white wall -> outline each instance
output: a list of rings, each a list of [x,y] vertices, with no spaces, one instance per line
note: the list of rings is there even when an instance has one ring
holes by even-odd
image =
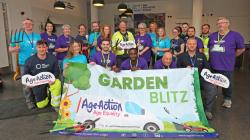
[[[249,9],[250,1],[248,0],[203,0],[203,12],[205,15],[203,18],[203,23],[207,23],[211,25],[211,32],[216,31],[216,21],[219,16],[224,16],[228,17],[231,21],[231,29],[239,32],[245,37],[245,41],[247,44],[250,39],[250,7]],[[151,12],[154,13],[166,13],[166,30],[168,35],[171,36],[171,29],[175,27],[178,23],[185,22],[192,23],[192,0],[155,0],[153,1],[147,1],[147,4],[157,5],[157,9]],[[101,23],[110,24],[113,28],[114,22],[114,15],[120,14],[117,9],[119,2],[115,3],[111,3],[107,4],[102,8],[99,9],[99,18]],[[142,2],[132,2],[133,4],[140,3],[144,3]],[[126,4],[131,5],[131,1]],[[167,16],[172,16],[172,18],[167,18]],[[213,16],[209,16],[212,12]]]

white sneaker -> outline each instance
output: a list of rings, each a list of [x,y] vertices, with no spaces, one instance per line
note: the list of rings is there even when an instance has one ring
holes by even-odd
[[[231,108],[232,102],[230,99],[225,99],[223,104],[221,105],[226,108]]]

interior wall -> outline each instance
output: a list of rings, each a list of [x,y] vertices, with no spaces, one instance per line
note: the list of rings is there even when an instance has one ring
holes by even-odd
[[[204,17],[202,18],[203,23],[207,23],[211,25],[211,32],[215,32],[217,28],[216,25],[216,21],[219,16],[225,16],[229,18],[231,22],[231,29],[239,32],[243,35],[245,39],[245,43],[249,43],[250,39],[250,15],[249,0],[237,0],[239,1],[231,0],[203,0],[203,11]],[[145,3],[155,5],[158,7],[150,13],[166,13],[166,29],[168,36],[172,37],[171,33],[171,29],[175,27],[179,23],[185,22],[192,23],[192,0],[156,0],[152,1],[148,1]],[[102,24],[110,24],[113,28],[114,22],[114,15],[119,15],[120,13],[117,9],[119,2],[115,3],[107,3],[104,7],[99,9],[99,19]],[[127,2],[127,5],[140,3],[142,4],[145,2]],[[172,16],[172,18],[168,18],[168,16]],[[146,11],[142,13],[147,13]]]

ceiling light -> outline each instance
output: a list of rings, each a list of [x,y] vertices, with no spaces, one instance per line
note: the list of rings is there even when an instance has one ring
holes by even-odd
[[[104,5],[104,0],[93,0],[93,5],[99,7],[105,6]]]
[[[122,12],[125,12],[127,9],[127,5],[124,3],[120,3],[118,6],[118,10]]]
[[[65,9],[65,5],[64,2],[60,1],[56,1],[54,4],[54,8],[58,10],[64,10]]]

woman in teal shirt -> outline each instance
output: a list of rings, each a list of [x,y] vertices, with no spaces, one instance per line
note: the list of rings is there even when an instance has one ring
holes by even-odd
[[[166,33],[164,28],[163,27],[159,27],[161,28],[158,28],[157,32],[157,36],[156,40],[153,41],[153,45],[152,50],[154,55],[154,59],[153,63],[154,65],[154,62],[162,58],[165,52],[170,51],[171,45],[170,39],[167,36],[166,38]]]
[[[81,53],[81,47],[80,43],[76,40],[72,40],[69,45],[70,46],[66,56],[63,61],[63,65],[64,69],[67,67],[69,62],[75,62],[85,64],[89,63],[87,61],[87,60],[86,56],[79,53]]]

